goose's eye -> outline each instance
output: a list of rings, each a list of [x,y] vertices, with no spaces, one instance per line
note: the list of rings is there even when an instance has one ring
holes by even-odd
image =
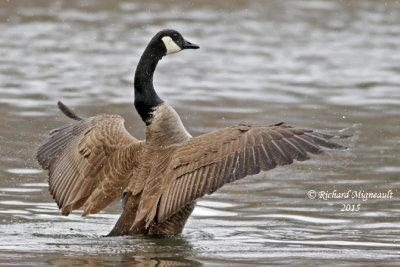
[[[178,36],[177,32],[176,34],[175,32],[173,35],[174,38],[177,38]]]

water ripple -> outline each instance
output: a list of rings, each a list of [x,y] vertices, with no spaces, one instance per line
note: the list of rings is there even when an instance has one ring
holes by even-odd
[[[398,1],[324,1],[320,0],[280,1],[160,1],[151,3],[144,1],[24,1],[0,1],[0,109],[3,125],[0,129],[1,170],[0,189],[0,265],[39,266],[44,264],[101,266],[105,264],[180,265],[316,265],[352,264],[365,265],[398,265],[399,210],[398,195],[400,184],[398,180],[400,93],[400,22]],[[188,129],[195,135],[238,123],[264,125],[284,121],[298,126],[328,130],[338,130],[358,124],[363,125],[353,131],[354,139],[342,140],[350,150],[332,152],[330,157],[313,157],[313,160],[273,170],[225,186],[215,194],[200,200],[182,236],[161,238],[145,237],[104,238],[116,222],[121,211],[121,203],[115,202],[98,214],[82,217],[79,210],[63,217],[48,191],[47,176],[35,161],[35,152],[50,130],[70,121],[59,114],[55,105],[58,100],[62,100],[81,114],[88,117],[98,113],[114,113],[124,115],[128,129],[136,136],[144,136],[143,124],[133,109],[133,72],[143,49],[153,34],[161,28],[177,28],[187,39],[200,44],[201,49],[172,55],[160,62],[154,79],[159,95],[177,109]],[[307,190],[362,190],[366,191],[393,190],[395,199],[361,201],[362,208],[359,213],[340,212],[340,205],[346,201],[320,201],[307,199]]]

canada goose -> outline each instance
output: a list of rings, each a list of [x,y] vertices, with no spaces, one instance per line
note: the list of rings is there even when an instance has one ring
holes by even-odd
[[[135,73],[134,85],[135,93],[135,108],[146,125],[146,140],[139,140],[130,135],[124,127],[124,119],[117,115],[98,115],[88,118],[81,118],[60,102],[58,104],[61,111],[76,122],[51,131],[49,140],[38,149],[37,159],[41,166],[48,171],[50,192],[64,215],[68,215],[71,211],[83,207],[82,216],[99,212],[120,195],[124,193],[124,211],[109,236],[133,234],[177,234],[181,233],[187,219],[194,209],[196,199],[214,192],[225,184],[264,171],[272,169],[279,165],[291,164],[294,160],[303,161],[309,159],[308,153],[323,154],[322,147],[344,149],[341,145],[328,141],[335,136],[325,132],[289,126],[283,123],[266,126],[239,125],[221,129],[194,138],[187,132],[175,110],[158,96],[153,87],[153,74],[159,60],[166,55],[186,49],[196,49],[200,47],[185,40],[180,33],[174,30],[162,30],[153,37],[141,57]]]

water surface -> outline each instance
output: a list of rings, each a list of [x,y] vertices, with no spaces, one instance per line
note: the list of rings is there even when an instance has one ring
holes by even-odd
[[[4,1],[0,3],[0,112],[2,119],[0,130],[0,265],[116,266],[137,263],[145,265],[256,264],[350,264],[362,266],[366,264],[400,264],[400,204],[399,200],[400,174],[400,1],[265,1],[257,0],[180,2],[176,1],[142,2],[118,1]],[[332,151],[329,157],[315,157],[311,160],[263,173],[225,186],[215,194],[200,200],[182,235],[162,238],[134,237],[104,238],[115,223],[121,211],[121,203],[117,201],[98,214],[82,218],[78,210],[67,217],[61,216],[48,191],[46,173],[41,171],[33,156],[51,129],[69,122],[56,108],[56,101],[61,100],[85,117],[100,113],[120,114],[125,117],[128,130],[137,137],[144,138],[144,126],[133,107],[133,71],[145,46],[156,31],[165,28],[177,28],[189,40],[200,45],[200,50],[183,52],[166,57],[160,63],[155,76],[155,86],[160,96],[176,108],[189,132],[196,135],[237,123],[265,125],[284,121],[289,124],[325,130],[346,129],[355,136],[343,142],[351,148],[347,151]],[[392,192],[393,198],[377,199],[310,199],[307,194],[310,190],[334,192],[361,191],[373,193]],[[340,211],[348,205],[360,205],[360,211]]]

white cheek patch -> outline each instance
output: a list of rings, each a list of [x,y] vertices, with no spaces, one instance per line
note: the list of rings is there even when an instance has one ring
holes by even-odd
[[[162,36],[162,40],[165,46],[167,51],[166,54],[169,54],[178,52],[182,50],[172,39],[172,38],[168,36],[164,36],[163,38]]]

